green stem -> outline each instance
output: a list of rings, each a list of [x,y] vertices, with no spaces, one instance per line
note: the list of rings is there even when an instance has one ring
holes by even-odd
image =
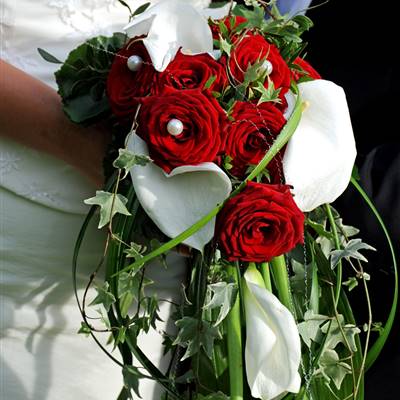
[[[261,264],[261,273],[263,277],[265,286],[268,291],[272,292],[272,284],[271,280],[270,267],[269,263],[265,262]]]
[[[327,213],[328,218],[334,238],[334,241],[336,250],[340,250],[341,248],[339,237],[337,231],[336,223],[333,216],[331,208],[329,204],[325,204],[325,208]],[[335,308],[337,308],[339,300],[341,290],[342,282],[342,263],[340,260],[335,271],[337,271],[336,276],[335,302]]]
[[[243,372],[242,349],[241,321],[240,297],[238,294],[234,305],[228,315],[226,320],[229,370],[230,386],[230,400],[243,400]],[[230,265],[226,267],[228,275],[233,278],[237,285],[239,285],[239,275],[235,266]]]
[[[278,292],[278,296],[283,305],[286,307],[294,314],[294,309],[292,300],[291,295],[289,279],[286,263],[284,255],[272,258],[271,265],[274,279]]]

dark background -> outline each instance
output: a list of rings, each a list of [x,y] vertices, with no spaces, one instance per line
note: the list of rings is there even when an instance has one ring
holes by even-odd
[[[399,100],[400,86],[395,70],[394,56],[399,48],[398,19],[391,2],[354,1],[331,0],[326,4],[309,10],[307,14],[314,22],[315,26],[305,36],[308,45],[306,58],[325,79],[333,81],[344,88],[347,96],[358,150],[356,164],[359,168],[361,179],[360,183],[378,209],[390,233],[398,260],[400,253],[400,137],[397,122],[400,116]],[[365,270],[372,276],[369,285],[373,311],[373,322],[385,322],[392,304],[394,276],[392,259],[383,233],[374,216],[356,191],[349,187],[334,205],[340,212],[346,224],[360,228],[359,238],[376,248],[378,252],[368,252],[369,262]],[[400,378],[399,320],[397,316],[389,341],[378,359],[366,376],[366,400],[378,399],[387,400],[397,397]],[[367,308],[362,288],[358,287],[350,294],[357,321],[361,324],[367,321]],[[321,4],[324,0],[313,0],[312,6]]]
[[[400,141],[399,130],[396,122],[400,113],[398,97],[400,92],[399,81],[395,73],[395,62],[393,58],[398,46],[398,37],[396,15],[390,7],[390,2],[380,3],[348,1],[332,0],[327,4],[309,11],[307,15],[314,21],[315,25],[306,37],[309,44],[307,58],[325,79],[331,80],[344,88],[347,96],[357,145],[358,155],[356,163],[360,170],[361,184],[373,200],[390,232],[398,259],[400,252]],[[372,214],[358,194],[349,188],[335,204],[346,224],[353,225],[360,229],[360,235],[365,242],[377,248],[377,253],[369,252],[367,272],[371,274],[370,289],[373,306],[373,320],[384,322],[388,314],[393,296],[393,263],[382,231]],[[400,379],[399,318],[398,316],[388,342],[381,355],[366,376],[366,400],[378,399],[383,400],[394,398]],[[358,321],[367,321],[366,305],[361,288],[353,292],[351,302],[355,304]],[[320,3],[314,0],[313,5]]]

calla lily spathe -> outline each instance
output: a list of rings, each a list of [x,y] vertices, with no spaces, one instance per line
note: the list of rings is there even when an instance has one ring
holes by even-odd
[[[172,238],[178,235],[191,226],[207,214],[218,204],[222,203],[229,195],[232,189],[230,179],[216,164],[208,162],[195,165],[189,165],[176,168],[168,175],[159,167],[152,162],[144,166],[134,166],[130,171],[136,194],[144,210],[163,233]],[[215,217],[204,227],[183,242],[188,245],[201,251],[214,235],[215,223]],[[127,148],[136,154],[149,155],[147,144],[138,135],[131,135],[127,142]]]
[[[279,399],[287,392],[297,393],[300,389],[301,379],[298,371],[301,358],[301,343],[295,320],[290,311],[270,292],[266,289],[261,275],[254,266],[250,266],[246,271],[243,278],[244,300],[246,319],[246,333],[245,362],[247,379],[253,398],[265,400]]]
[[[356,155],[356,147],[346,98],[343,89],[332,82],[321,79],[302,83],[298,85],[300,95],[305,105],[301,120],[293,136],[288,143],[283,160],[283,170],[286,183],[293,186],[294,199],[298,207],[304,212],[308,212],[325,203],[330,203],[337,199],[344,191],[349,183]]]
[[[211,1],[206,0],[161,0],[150,7],[142,13],[132,19],[132,20],[124,29],[129,37],[134,37],[143,35],[147,35],[143,42],[149,54],[155,69],[160,72],[165,70],[169,64],[174,58],[179,49],[185,54],[191,54],[208,53],[212,54],[213,50],[213,40],[211,30],[208,24],[207,18],[219,19],[227,15],[229,11],[229,3],[224,7],[213,9],[207,8]]]

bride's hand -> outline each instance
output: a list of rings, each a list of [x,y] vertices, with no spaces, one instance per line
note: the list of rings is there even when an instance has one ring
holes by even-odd
[[[77,125],[71,122],[62,111],[61,99],[55,90],[33,77],[5,62],[0,60],[0,118],[1,134],[32,148],[45,152],[65,161],[76,168],[84,175],[99,186],[103,183],[102,162],[110,136],[109,132],[104,128],[98,126],[86,128]]]

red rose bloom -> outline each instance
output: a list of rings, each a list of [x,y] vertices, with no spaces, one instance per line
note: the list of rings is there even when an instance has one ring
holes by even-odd
[[[152,96],[142,99],[142,104],[138,118],[139,127],[137,133],[148,144],[150,156],[155,162],[159,166],[169,173],[172,169],[184,165],[194,165],[204,162],[212,162],[220,150],[222,141],[221,134],[222,123],[225,115],[218,102],[208,92],[197,89],[178,91],[171,89],[166,89],[163,96]],[[183,125],[183,132],[175,137],[167,129],[169,122],[173,119],[178,119]]]
[[[247,169],[249,165],[255,165],[259,163],[273,143],[287,121],[280,110],[271,103],[263,103],[258,106],[252,103],[246,102],[236,102],[232,114],[234,121],[230,122],[226,125],[224,134],[225,140],[225,144],[224,149],[226,154],[232,158],[232,168],[228,171],[238,178],[244,178]],[[281,164],[281,154],[278,154],[267,166],[271,177],[271,181],[279,184],[282,169]]]
[[[203,89],[208,80],[214,76],[216,77],[209,89],[213,91],[221,92],[227,86],[228,82],[225,67],[216,61],[207,53],[195,55],[188,55],[178,52],[174,60],[168,65],[166,70],[158,75],[155,93],[161,93],[165,87],[171,87],[179,90],[186,89]]]
[[[229,62],[230,71],[233,77],[239,82],[243,82],[244,78],[244,74],[248,67],[264,60],[268,60],[272,65],[272,71],[269,77],[274,84],[275,89],[281,88],[280,96],[282,96],[287,92],[290,87],[291,76],[290,69],[280,54],[276,46],[267,42],[264,37],[258,34],[247,34],[247,35],[235,42],[230,55]],[[265,86],[268,87],[268,79],[266,79]]]
[[[130,41],[123,49],[119,51],[115,57],[108,76],[107,83],[107,93],[113,113],[119,117],[123,117],[133,115],[139,102],[140,98],[149,94],[152,88],[154,82],[155,72],[148,54],[141,40],[137,38]],[[127,65],[127,59],[133,55],[140,56],[144,62],[141,68],[136,72],[131,71]]]
[[[291,250],[299,243],[303,243],[304,216],[295,203],[287,185],[268,185],[250,182],[241,193],[229,200],[227,202],[217,218],[216,237],[219,245],[226,259],[230,261],[239,260],[253,262],[263,262],[270,261],[273,257],[281,255]]]
[[[213,39],[218,40],[220,31],[219,24],[222,21],[226,27],[229,33],[229,34],[240,25],[247,21],[247,18],[246,18],[242,16],[228,16],[220,20],[212,21],[210,26],[212,31]],[[233,21],[233,25],[232,27],[232,23]]]
[[[298,57],[294,60],[293,64],[294,64],[300,67],[304,72],[303,72],[296,70],[292,70],[292,74],[293,78],[296,82],[302,77],[307,76],[315,80],[316,79],[321,79],[320,75],[308,62],[303,59],[299,57]]]

